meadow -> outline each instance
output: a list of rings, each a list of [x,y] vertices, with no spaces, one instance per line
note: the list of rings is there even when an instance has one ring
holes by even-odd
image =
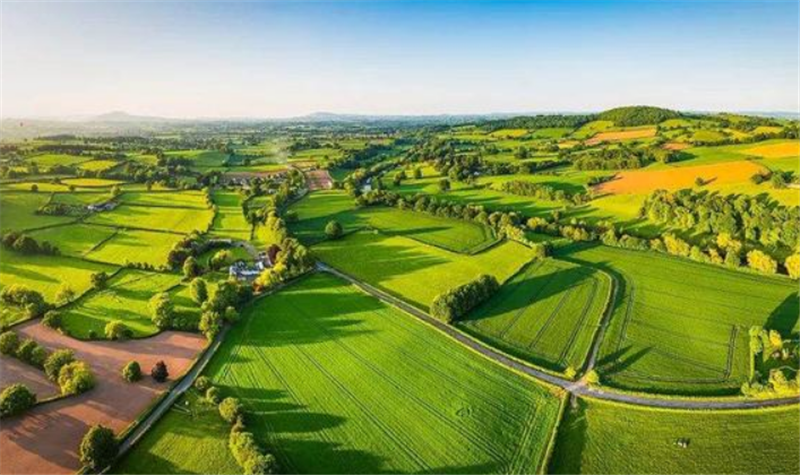
[[[294,204],[290,209],[297,213],[298,221],[289,224],[291,232],[306,243],[316,243],[326,239],[324,229],[329,221],[335,220],[341,223],[346,233],[369,227],[381,230],[384,234],[402,236],[450,251],[462,253],[474,253],[494,244],[497,240],[493,232],[489,227],[475,223],[439,217],[419,212],[399,210],[395,208],[381,207],[356,208],[352,199],[347,194],[337,190],[325,190],[312,193],[302,200]]]
[[[800,420],[797,405],[783,408],[748,410],[700,411],[654,409],[595,400],[580,400],[576,409],[568,410],[559,428],[555,447],[550,464],[549,473],[564,474],[697,473],[797,473],[800,469],[800,446],[798,442]],[[685,448],[678,445],[679,440],[689,441]]]
[[[119,197],[120,202],[142,206],[155,207],[170,207],[200,209],[208,209],[205,194],[199,191],[127,191]]]
[[[49,198],[48,193],[20,192],[13,192],[3,191],[0,195],[0,232],[21,231],[40,228],[74,221],[75,217],[40,215],[36,214],[36,210],[47,202]]]
[[[553,370],[562,371],[569,367],[579,371],[583,366],[611,293],[611,279],[605,274],[595,269],[553,259],[548,259],[532,263],[506,282],[492,298],[474,311],[459,324],[463,329],[497,347],[533,363]]]
[[[514,242],[504,242],[474,255],[457,254],[398,235],[388,235],[375,231],[360,231],[334,241],[326,241],[313,246],[312,251],[319,259],[344,272],[350,274],[425,310],[439,293],[467,282],[484,273],[494,275],[500,282],[504,282],[534,257],[532,251],[524,245]]]
[[[165,274],[125,269],[112,278],[105,289],[96,291],[77,301],[61,312],[64,331],[71,336],[80,339],[103,338],[105,325],[110,322],[116,320],[123,322],[132,332],[134,337],[150,336],[159,332],[158,328],[152,323],[148,304],[151,297],[157,293],[170,290],[180,285],[181,277],[174,274]],[[190,309],[176,307],[176,311],[180,314]]]
[[[51,227],[38,231],[32,232],[31,236],[40,241],[46,241],[57,246],[61,254],[76,257],[83,257],[103,242],[111,238],[117,233],[116,229],[108,227],[87,225],[87,224],[76,223],[62,226]]]
[[[605,382],[614,386],[636,390],[694,394],[735,394],[748,377],[749,361],[748,329],[755,325],[777,330],[787,337],[797,334],[800,309],[796,283],[786,278],[771,278],[689,261],[651,252],[633,251],[597,245],[576,245],[561,247],[556,254],[563,260],[603,270],[614,277],[619,288],[610,325],[605,334],[597,367]]]
[[[131,205],[132,204],[121,204],[112,210],[95,213],[86,220],[87,223],[108,226],[152,230],[173,233],[187,234],[195,230],[204,231],[208,229],[214,216],[213,211],[188,208]]]
[[[122,265],[129,263],[144,263],[158,267],[166,264],[168,254],[174,244],[182,239],[181,235],[169,233],[148,231],[132,229],[118,229],[110,239],[102,242],[83,255],[88,259]]]
[[[255,302],[244,314],[244,321],[234,327],[205,372],[226,394],[240,397],[248,413],[248,426],[262,443],[277,455],[285,473],[539,473],[544,467],[547,447],[558,417],[561,397],[534,381],[513,373],[466,349],[426,325],[329,275],[315,274],[272,296]],[[207,434],[199,444],[193,427],[174,417],[161,422],[130,455],[120,468],[133,472],[148,470],[184,473],[194,467],[210,465],[210,454],[202,449],[223,435]]]
[[[247,241],[251,238],[251,227],[243,215],[241,203],[241,198],[237,192],[221,191],[217,191],[213,193],[212,199],[217,209],[210,231],[211,234],[220,237],[227,237]]]

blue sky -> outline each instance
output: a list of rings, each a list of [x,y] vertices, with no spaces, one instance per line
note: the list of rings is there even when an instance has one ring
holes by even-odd
[[[798,2],[794,1],[626,1],[453,2],[345,1],[299,2],[58,2],[2,2],[2,116],[56,116],[124,110],[131,113],[177,117],[285,117],[319,111],[378,114],[419,114],[598,110],[624,104],[649,104],[690,110],[798,110]]]

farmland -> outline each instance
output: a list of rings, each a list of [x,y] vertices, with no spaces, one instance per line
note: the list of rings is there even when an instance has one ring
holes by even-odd
[[[593,268],[579,266],[561,261],[549,259],[532,263],[509,280],[491,300],[480,307],[461,323],[464,328],[498,347],[538,364],[558,370],[563,370],[570,366],[576,370],[582,367],[611,291],[611,282],[609,277]]]
[[[401,236],[391,236],[376,232],[361,231],[351,234],[340,240],[323,242],[312,247],[312,251],[323,261],[405,300],[422,309],[427,309],[434,297],[443,291],[467,282],[484,273],[493,274],[501,283],[514,274],[533,257],[532,252],[523,245],[511,242],[505,242],[475,255],[467,256],[453,253]]]
[[[215,192],[212,198],[217,211],[212,224],[211,233],[223,237],[227,237],[245,240],[250,240],[251,227],[244,217],[241,202],[241,198],[238,194],[230,192]]]
[[[743,411],[689,411],[643,408],[593,400],[581,400],[577,409],[569,410],[559,429],[557,441],[549,469],[550,473],[569,474],[690,473],[796,473],[800,467],[800,445],[796,444],[799,429],[798,407]],[[683,439],[689,442],[685,449],[677,444]]]
[[[776,329],[786,336],[797,333],[799,305],[796,285],[789,280],[765,278],[647,252],[630,251],[601,246],[569,246],[559,251],[559,257],[571,262],[603,270],[615,277],[620,287],[610,326],[603,341],[599,370],[607,382],[615,386],[646,391],[704,394],[735,393],[747,378],[749,363],[748,328],[755,325]]]
[[[132,229],[117,229],[110,238],[100,243],[84,254],[85,258],[93,260],[121,265],[129,263],[143,263],[158,267],[165,265],[168,253],[175,243],[181,240],[182,236],[178,234]]]
[[[213,212],[209,210],[200,210],[189,208],[141,206],[127,205],[123,204],[111,211],[99,213],[90,217],[86,223],[117,227],[126,227],[174,233],[189,233],[196,230],[205,231],[209,227],[213,218]]]
[[[313,275],[274,296],[259,301],[247,312],[245,324],[234,328],[206,372],[225,392],[241,397],[250,416],[250,424],[260,441],[273,447],[286,470],[293,473],[464,472],[534,473],[541,470],[550,433],[556,422],[560,400],[547,389],[486,360],[410,318],[328,275]],[[151,469],[186,474],[208,457],[201,449],[223,435],[211,432],[198,444],[198,435],[187,433],[176,415],[165,420],[119,468],[136,474]]]

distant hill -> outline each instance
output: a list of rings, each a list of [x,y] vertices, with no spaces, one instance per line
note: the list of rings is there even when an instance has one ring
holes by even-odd
[[[145,116],[133,115],[123,111],[113,111],[92,117],[87,120],[89,122],[125,123],[138,123],[171,122],[178,121],[178,119],[174,119],[152,116]]]
[[[666,120],[678,118],[683,114],[676,111],[652,106],[627,106],[612,109],[602,112],[598,116],[600,120],[614,121],[615,126],[633,126],[657,124]]]

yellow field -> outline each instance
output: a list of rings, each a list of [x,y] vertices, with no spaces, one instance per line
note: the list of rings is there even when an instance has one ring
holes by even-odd
[[[800,156],[800,142],[794,141],[788,142],[758,146],[744,150],[744,153],[764,158],[795,157]]]
[[[701,178],[707,183],[715,185],[734,183],[749,183],[749,179],[755,174],[764,170],[761,166],[750,161],[739,161],[719,164],[656,170],[624,171],[617,174],[616,178],[597,187],[598,190],[604,193],[617,194],[640,193],[653,191],[659,189],[673,190],[693,187],[697,178]]]
[[[594,145],[603,142],[628,140],[654,137],[656,133],[656,128],[652,127],[641,128],[625,130],[604,132],[599,133],[585,143],[589,145]]]

